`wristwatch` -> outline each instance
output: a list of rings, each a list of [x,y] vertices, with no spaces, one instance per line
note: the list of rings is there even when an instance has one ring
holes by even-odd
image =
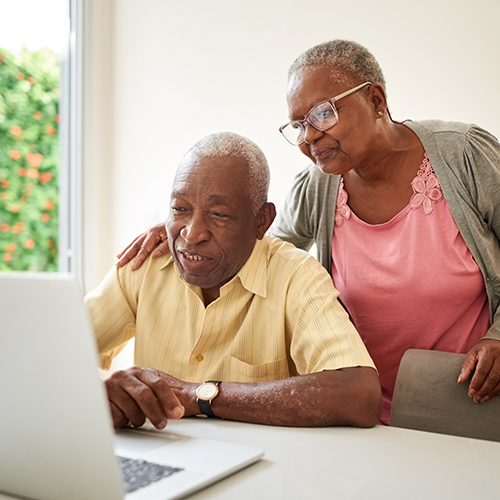
[[[214,418],[218,418],[213,413],[211,407],[211,403],[213,399],[219,394],[219,389],[218,385],[222,382],[220,381],[207,381],[197,387],[196,391],[197,401],[201,414],[207,417]]]

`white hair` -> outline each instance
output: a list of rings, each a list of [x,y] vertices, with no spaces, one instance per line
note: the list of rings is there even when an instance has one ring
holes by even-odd
[[[231,132],[219,132],[207,136],[196,142],[189,150],[185,156],[194,155],[200,158],[216,158],[229,157],[241,159],[245,162],[248,168],[249,183],[248,190],[253,212],[256,214],[267,201],[268,193],[270,182],[270,172],[267,160],[263,152],[254,142],[247,138]]]
[[[302,53],[292,64],[289,69],[288,76],[289,80],[294,73],[304,67],[312,66],[333,68],[331,67],[339,68],[344,71],[358,76],[361,82],[369,81],[373,83],[378,82],[386,92],[386,83],[381,68],[373,55],[363,46],[353,41],[336,39],[315,46]]]

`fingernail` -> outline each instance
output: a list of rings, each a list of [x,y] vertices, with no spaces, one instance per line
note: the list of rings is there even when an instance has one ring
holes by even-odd
[[[490,398],[491,397],[487,396],[485,397],[479,402],[483,403],[487,402]]]
[[[160,422],[157,426],[158,429],[162,429],[166,427],[168,422],[168,419],[166,418]]]
[[[182,406],[176,406],[172,411],[172,418],[174,419],[178,419],[182,418],[185,412],[185,408]]]

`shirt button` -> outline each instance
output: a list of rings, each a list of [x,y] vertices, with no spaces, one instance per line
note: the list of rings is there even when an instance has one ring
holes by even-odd
[[[199,362],[200,362],[204,360],[204,356],[200,354],[198,354],[195,359]]]

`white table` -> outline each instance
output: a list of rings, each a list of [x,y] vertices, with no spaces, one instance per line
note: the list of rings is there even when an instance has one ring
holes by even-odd
[[[500,499],[500,443],[380,426],[370,429],[340,428],[304,429],[270,427],[217,420],[185,419],[170,422],[168,428],[176,433],[250,444],[265,449],[266,453],[261,461],[189,497],[190,500],[216,499],[221,500],[295,500],[315,500],[319,499],[348,500],[448,500],[496,500]],[[11,498],[0,494],[2,500]]]
[[[190,497],[190,500],[214,499],[221,500],[269,499],[280,500],[354,499],[373,500],[438,500],[457,499],[500,500],[500,443],[380,426],[370,429],[340,428],[308,429],[280,428],[221,421],[199,421],[190,419],[172,422],[171,429],[188,435],[213,438],[255,445],[266,450],[263,460]]]

